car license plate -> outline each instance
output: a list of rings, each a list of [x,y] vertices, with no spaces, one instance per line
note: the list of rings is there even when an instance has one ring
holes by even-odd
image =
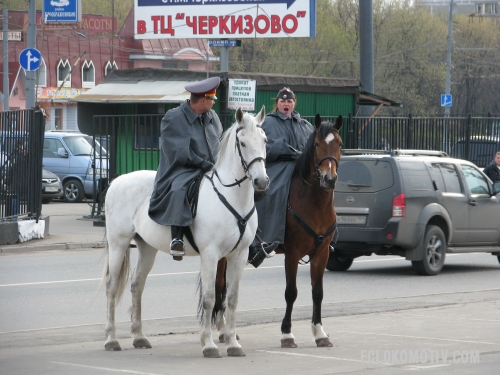
[[[361,215],[353,216],[337,215],[337,224],[351,224],[364,225],[366,222],[366,216],[359,216]]]
[[[46,187],[45,190],[45,192],[58,192],[58,187]]]

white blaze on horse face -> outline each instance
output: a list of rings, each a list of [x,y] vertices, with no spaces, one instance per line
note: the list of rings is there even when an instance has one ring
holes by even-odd
[[[328,145],[333,139],[334,141],[335,137],[333,133],[329,133],[325,139],[325,141]]]

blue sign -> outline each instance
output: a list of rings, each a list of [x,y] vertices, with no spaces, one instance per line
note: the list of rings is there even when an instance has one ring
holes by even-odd
[[[42,21],[46,23],[55,22],[66,22],[68,23],[81,22],[81,0],[43,0]]]
[[[241,46],[241,40],[209,40],[209,47],[236,47]]]
[[[441,106],[447,107],[451,107],[452,105],[452,95],[450,94],[442,94],[441,97]]]
[[[37,49],[31,48],[27,48],[22,51],[19,56],[19,62],[22,68],[27,71],[32,71],[36,70],[40,67],[41,61],[41,54]]]

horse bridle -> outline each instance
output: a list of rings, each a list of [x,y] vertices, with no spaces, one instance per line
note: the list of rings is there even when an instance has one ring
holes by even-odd
[[[315,146],[314,155],[314,165],[315,169],[314,173],[315,177],[314,181],[319,180],[320,177],[320,173],[319,168],[322,162],[326,160],[332,160],[334,161],[336,165],[336,169],[340,168],[339,167],[339,161],[336,157],[332,156],[326,156],[322,158],[318,161],[316,158],[316,147],[319,147],[318,146],[317,142],[313,145]],[[302,176],[301,176],[304,182],[310,186],[313,186]],[[334,129],[331,130],[334,131],[338,134],[338,131]]]
[[[245,232],[246,226],[248,221],[252,216],[256,208],[254,204],[251,210],[243,217],[235,210],[227,200],[219,191],[216,187],[213,181],[213,175],[216,175],[220,183],[225,187],[232,187],[237,185],[240,186],[240,183],[248,179],[249,169],[252,164],[259,161],[263,161],[265,165],[265,158],[261,157],[257,157],[250,161],[250,163],[246,163],[241,151],[239,138],[237,133],[243,128],[241,127],[236,130],[236,143],[241,163],[245,173],[245,176],[234,183],[226,185],[221,181],[219,176],[217,172],[214,167],[212,177],[205,173],[205,175],[210,181],[215,192],[218,196],[220,200],[224,205],[233,215],[236,218],[238,227],[240,234],[239,238],[237,242],[231,251],[232,252],[239,244]]]
[[[239,186],[244,181],[249,178],[248,173],[249,175],[249,169],[252,164],[259,161],[263,161],[265,166],[266,160],[262,157],[257,157],[253,159],[248,163],[245,160],[242,154],[239,137],[238,136],[238,132],[244,128],[242,126],[236,130],[236,144],[238,152],[243,169],[245,173],[245,176],[239,180],[235,180],[235,183],[229,184],[227,185],[222,182],[216,170],[214,168],[213,170],[219,181],[224,187],[230,187],[238,185]]]

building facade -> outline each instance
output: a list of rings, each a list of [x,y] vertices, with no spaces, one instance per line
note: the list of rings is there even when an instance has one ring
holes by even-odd
[[[41,11],[36,12],[36,48],[40,51],[42,58],[40,67],[36,72],[36,104],[43,108],[47,114],[46,130],[78,130],[77,107],[71,99],[92,88],[101,82],[111,70],[147,67],[156,68],[170,68],[196,70],[212,69],[212,64],[215,59],[206,39],[156,40],[135,40],[133,25],[134,12],[132,8],[121,29],[116,33],[116,19],[99,15],[82,14],[82,22],[77,24],[43,23]],[[26,109],[26,73],[19,63],[19,55],[25,49],[28,25],[28,11],[8,11],[8,28],[9,32],[8,53],[8,67],[9,93],[9,109]],[[4,58],[0,63],[0,71],[3,83],[3,62]],[[4,110],[3,100],[0,104],[0,110]]]

